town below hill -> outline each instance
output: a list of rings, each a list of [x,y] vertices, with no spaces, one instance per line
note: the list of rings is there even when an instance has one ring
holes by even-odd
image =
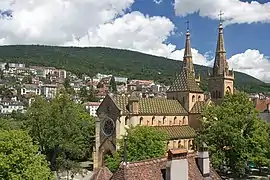
[[[69,71],[81,77],[83,73],[91,76],[91,77],[98,73],[107,74],[111,74],[114,76],[119,76],[126,77],[129,79],[143,79],[152,80],[166,85],[170,85],[175,76],[176,73],[179,72],[182,65],[182,61],[177,61],[131,51],[99,47],[84,48],[66,47],[41,46],[37,45],[14,45],[12,46],[2,46],[0,49],[0,62],[6,62],[23,63],[27,66],[31,65],[44,66],[50,67],[51,66]],[[245,91],[249,93],[264,92],[270,91],[270,85],[263,82],[255,78],[243,73],[235,72],[235,84],[237,89]],[[207,91],[208,87],[206,80],[211,69],[205,66],[195,65],[195,70],[197,74],[200,74],[201,78],[201,85],[203,90]]]

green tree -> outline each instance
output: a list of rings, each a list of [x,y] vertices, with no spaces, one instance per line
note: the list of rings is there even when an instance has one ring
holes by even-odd
[[[254,163],[258,166],[269,165],[269,136],[265,122],[258,118],[258,113],[246,93],[237,93],[232,95],[226,95],[223,103],[219,106],[210,106],[205,109],[202,114],[202,127],[199,133],[198,140],[199,143],[204,142],[208,145],[212,160],[212,163],[215,168],[227,167],[238,176],[245,174],[245,169],[248,162]]]
[[[114,77],[113,75],[110,81],[110,85],[109,87],[110,89],[109,88],[110,92],[115,93],[117,93],[117,87],[116,82]]]
[[[44,180],[53,179],[49,168],[48,163],[45,159],[45,156],[38,154],[38,146],[33,145],[31,137],[25,132],[20,130],[14,130],[8,131],[3,129],[0,133],[0,179],[15,180],[21,179],[28,180]]]
[[[27,127],[28,125],[30,135],[39,143],[42,153],[46,155],[51,164],[51,170],[57,170],[63,169],[72,170],[73,167],[68,167],[67,165],[76,164],[77,161],[89,159],[94,142],[94,121],[81,105],[76,104],[70,99],[69,95],[64,92],[63,94],[59,94],[56,98],[49,102],[43,98],[37,97],[27,112],[28,117],[27,122]],[[68,163],[70,160],[74,163]],[[63,162],[65,159],[67,163]]]
[[[155,129],[155,128],[148,126],[135,126],[137,127],[132,127],[128,129],[127,130],[127,137],[126,135],[127,143],[127,160],[128,162],[144,160],[152,158],[161,157],[165,155],[166,154],[167,146],[167,140],[168,136],[167,136],[166,132],[160,131]],[[105,156],[105,163],[108,168],[112,171],[113,171],[117,170],[122,159],[124,152],[124,142],[123,137],[119,142],[120,147],[119,151],[113,153],[112,156],[110,155]]]
[[[25,76],[22,80],[22,83],[32,84],[32,77],[30,74],[29,76]]]

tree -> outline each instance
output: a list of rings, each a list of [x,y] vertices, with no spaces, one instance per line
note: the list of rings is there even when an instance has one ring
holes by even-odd
[[[19,130],[14,130],[8,131],[3,129],[0,133],[0,179],[5,179],[12,180],[23,179],[27,180],[34,179],[44,180],[53,179],[49,168],[48,163],[45,159],[45,156],[38,154],[38,147],[32,144],[32,140],[30,136],[26,132]]]
[[[263,165],[269,165],[269,136],[265,122],[258,118],[258,113],[246,93],[237,93],[232,95],[229,94],[225,96],[224,102],[219,106],[210,106],[205,109],[202,114],[202,124],[197,141],[200,143],[204,142],[208,145],[212,160],[212,163],[215,168],[222,170],[222,167],[228,167],[232,172],[238,176],[245,174],[246,163],[250,162],[254,163],[259,167]]]
[[[135,126],[137,127],[132,127],[128,129],[127,130],[127,137],[126,135],[127,143],[127,160],[128,162],[144,160],[152,158],[161,157],[165,155],[166,154],[167,146],[167,136],[166,132],[161,131],[149,126]],[[108,155],[105,156],[105,163],[108,168],[112,171],[116,171],[117,170],[122,159],[122,157],[124,153],[124,142],[123,137],[119,142],[120,149],[116,152],[114,152],[112,156]]]
[[[94,127],[95,129],[94,121],[81,105],[76,104],[70,99],[69,95],[65,93],[60,94],[50,102],[41,97],[37,97],[27,112],[28,117],[27,120],[27,124],[30,134],[39,144],[41,152],[46,155],[47,158],[50,162],[52,170],[72,170],[77,161],[89,159],[94,142],[93,140],[94,134]],[[62,163],[65,159],[66,163]],[[72,167],[67,165],[72,165]]]

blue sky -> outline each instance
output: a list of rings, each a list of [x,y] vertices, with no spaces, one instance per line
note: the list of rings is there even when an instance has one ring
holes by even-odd
[[[181,61],[183,58],[183,52],[185,37],[186,25],[185,21],[190,20],[191,38],[193,59],[194,63],[207,66],[212,66],[216,45],[219,21],[218,15],[220,11],[223,11],[225,42],[229,67],[235,70],[246,73],[266,82],[270,82],[270,32],[270,0],[244,1],[234,0],[121,0],[6,0],[0,0],[0,14],[4,14],[0,20],[0,45],[21,44],[38,44],[62,46],[73,46],[88,47],[98,46],[132,50],[154,55],[161,56]],[[11,13],[11,17],[7,16]]]
[[[174,6],[173,7],[174,0],[163,0],[159,5],[153,1],[149,0],[138,0],[132,5],[131,10],[134,11],[139,11],[150,16],[163,16],[167,17],[175,24],[176,28],[176,34],[168,38],[168,42],[172,42],[174,44],[181,50],[184,46],[184,42],[185,36],[179,36],[178,32],[179,33],[186,31],[186,21],[189,20],[190,22],[190,27],[192,35],[192,47],[196,48],[203,54],[210,51],[215,51],[219,21],[217,20],[212,20],[206,17],[202,17],[195,13],[184,17],[180,17],[175,15]],[[253,23],[249,24],[235,24],[226,26],[224,31],[225,35],[225,44],[227,52],[228,57],[243,52],[247,49],[259,49],[261,53],[265,54],[266,56],[270,56],[270,23]],[[263,3],[270,2],[267,0],[261,0],[257,2]]]

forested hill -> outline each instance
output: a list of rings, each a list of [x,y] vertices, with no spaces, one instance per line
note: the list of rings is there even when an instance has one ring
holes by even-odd
[[[58,68],[64,68],[72,72],[79,74],[86,73],[84,74],[94,75],[98,72],[108,74],[112,74],[118,76],[127,76],[128,78],[141,79],[150,79],[167,84],[171,83],[175,75],[180,69],[182,62],[163,58],[131,51],[99,47],[84,48],[66,47],[56,47],[32,45],[15,45],[11,46],[0,46],[0,61],[5,62],[11,62],[24,63],[28,65],[54,66]],[[243,73],[235,72],[235,83],[237,88],[251,92],[257,92],[268,91],[270,90],[270,86],[257,79]],[[207,87],[206,82],[207,74],[212,70],[208,67],[195,65],[196,73],[200,73],[202,80],[202,85],[204,89]]]

